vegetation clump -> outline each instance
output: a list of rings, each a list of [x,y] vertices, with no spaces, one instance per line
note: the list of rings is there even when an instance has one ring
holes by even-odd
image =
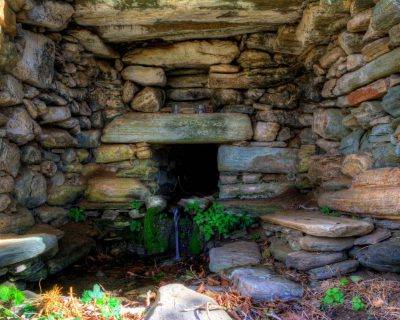
[[[75,208],[71,208],[68,213],[69,218],[73,221],[78,223],[79,222],[84,222],[86,219],[86,213],[84,208],[77,207]]]
[[[144,245],[148,254],[157,254],[162,253],[166,251],[168,247],[168,238],[167,234],[163,231],[167,224],[167,219],[165,215],[161,212],[155,208],[149,208],[146,213],[143,223],[143,231]]]

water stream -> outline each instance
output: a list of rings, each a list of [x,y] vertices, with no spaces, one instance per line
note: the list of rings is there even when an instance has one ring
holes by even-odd
[[[174,222],[175,240],[175,260],[180,260],[179,238],[179,217],[180,219],[179,208],[177,207],[175,207],[172,209]]]

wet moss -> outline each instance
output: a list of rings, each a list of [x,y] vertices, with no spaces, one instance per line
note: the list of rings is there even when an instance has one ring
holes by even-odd
[[[153,208],[147,209],[146,215],[144,219],[143,228],[144,226],[143,233],[144,245],[148,254],[159,254],[165,252],[168,248],[168,238],[169,233],[167,229],[170,224],[168,223],[166,215]]]

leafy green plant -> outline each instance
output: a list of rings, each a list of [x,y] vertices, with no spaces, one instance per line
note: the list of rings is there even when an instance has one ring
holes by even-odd
[[[361,281],[362,281],[362,277],[360,276],[355,275],[351,275],[350,278],[352,282],[357,283]]]
[[[337,217],[342,215],[338,212],[334,210],[333,210],[327,206],[322,206],[321,208],[320,206],[320,211],[325,215]]]
[[[0,317],[3,318],[12,318],[16,315],[12,312],[11,308],[20,305],[25,301],[25,297],[24,293],[15,287],[14,286],[0,285]]]
[[[343,291],[339,288],[328,288],[330,289],[326,290],[324,297],[323,296],[322,301],[323,305],[330,306],[336,305],[343,304],[345,300],[345,296]]]
[[[92,290],[85,290],[82,295],[81,300],[84,304],[92,303],[98,308],[102,316],[107,319],[121,319],[121,305],[120,301],[116,298],[108,295],[104,292],[98,284],[95,284]]]
[[[193,255],[199,255],[202,251],[203,243],[202,245],[201,237],[199,229],[200,228],[196,225],[193,226],[193,231],[191,235],[189,240],[188,247],[189,252]]]
[[[194,200],[196,201],[191,201],[187,203],[184,209],[185,212],[191,214],[197,214],[203,211],[201,208],[200,203],[198,200]]]
[[[133,210],[139,210],[142,206],[142,202],[138,200],[134,200],[130,202],[130,208]]]
[[[84,208],[80,208],[79,207],[75,208],[71,208],[68,213],[69,218],[75,222],[84,222],[86,219],[86,213]]]
[[[250,226],[252,222],[252,218],[247,215],[241,215],[233,214],[229,212],[221,205],[217,203],[213,203],[206,211],[200,211],[195,215],[194,220],[200,231],[204,236],[205,240],[208,241],[214,236],[220,237],[226,237],[234,230]]]
[[[353,297],[351,301],[353,311],[361,311],[365,310],[366,306],[361,297],[357,295]]]

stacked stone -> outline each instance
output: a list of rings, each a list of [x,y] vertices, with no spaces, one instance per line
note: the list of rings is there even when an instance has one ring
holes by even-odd
[[[349,187],[353,176],[360,172],[371,168],[394,167],[399,166],[400,160],[398,136],[398,115],[400,84],[400,55],[399,42],[400,2],[393,0],[383,0],[378,3],[356,1],[350,8],[351,18],[347,23],[346,30],[342,31],[335,40],[330,43],[321,57],[313,66],[316,76],[326,78],[321,95],[325,98],[314,112],[313,131],[318,137],[316,142],[319,153],[325,153],[312,159],[313,167],[309,171],[313,185],[321,186],[321,190],[332,191]]]
[[[283,263],[289,268],[293,268],[300,271],[307,272],[311,279],[320,280],[336,277],[353,272],[359,267],[359,260],[348,258],[354,256],[355,245],[367,245],[381,241],[390,237],[390,233],[381,229],[374,229],[374,225],[370,222],[341,217],[325,216],[318,212],[306,211],[284,211],[262,217],[264,230],[270,238],[271,243],[269,248],[270,252],[275,259]]]

